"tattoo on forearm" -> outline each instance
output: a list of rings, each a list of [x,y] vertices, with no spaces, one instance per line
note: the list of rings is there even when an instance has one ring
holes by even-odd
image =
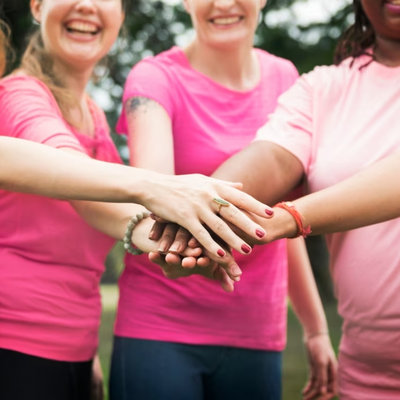
[[[128,99],[125,106],[126,110],[127,116],[131,116],[134,117],[137,113],[139,111],[146,113],[153,107],[157,105],[155,101],[148,98],[142,97],[134,97],[129,99]]]

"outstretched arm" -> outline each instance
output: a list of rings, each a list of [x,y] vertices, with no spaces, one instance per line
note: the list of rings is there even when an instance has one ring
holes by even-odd
[[[349,178],[328,188],[301,198],[293,202],[297,209],[304,217],[304,226],[311,226],[311,235],[325,234],[344,231],[378,223],[400,217],[400,186],[398,176],[398,172],[400,168],[400,153],[397,153],[382,160]],[[293,217],[283,209],[275,209],[274,219],[262,224],[267,231],[266,242],[281,238],[293,236],[297,230]]]

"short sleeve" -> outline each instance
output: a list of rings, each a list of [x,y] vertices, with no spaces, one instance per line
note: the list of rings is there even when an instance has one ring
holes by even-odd
[[[289,90],[280,96],[276,110],[270,117],[266,125],[259,129],[255,141],[263,140],[272,142],[284,148],[289,151],[299,159],[303,165],[305,171],[307,171],[311,160],[311,150],[313,130],[313,78],[312,73],[300,77]]]
[[[117,125],[116,130],[118,133],[127,134],[128,132],[125,109],[125,104],[127,100],[133,97],[144,97],[155,101],[161,105],[166,111],[170,118],[173,119],[173,102],[171,94],[171,89],[173,86],[170,81],[170,78],[165,66],[160,63],[157,63],[157,58],[151,58],[151,59],[141,61],[133,68],[128,76],[124,89],[123,100],[124,105],[119,119]]]
[[[67,147],[82,152],[83,150],[79,142],[65,122],[54,98],[46,86],[35,78],[23,76],[11,76],[0,81],[0,135],[14,137],[29,140],[50,146],[56,148]]]

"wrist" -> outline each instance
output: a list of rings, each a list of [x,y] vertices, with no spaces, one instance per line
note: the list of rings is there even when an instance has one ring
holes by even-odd
[[[321,336],[325,336],[329,337],[329,333],[328,329],[321,329],[323,330],[312,331],[308,333],[304,332],[303,337],[303,342],[306,343],[310,340],[317,337]]]
[[[292,237],[296,235],[297,231],[297,226],[296,222],[290,213],[283,209],[275,207],[274,210],[274,216],[269,220],[267,225],[266,230],[268,234],[268,241],[272,241],[280,239]]]
[[[287,201],[285,202],[281,202],[275,205],[274,210],[278,209],[282,209],[286,212],[287,216],[290,216],[291,224],[287,219],[286,229],[288,229],[287,234],[283,237],[292,238],[296,238],[301,237],[306,238],[311,232],[311,227],[304,224],[304,218],[302,214],[298,211],[295,204],[291,202]],[[296,226],[295,230],[293,234],[289,234],[289,232],[293,232],[293,226]]]

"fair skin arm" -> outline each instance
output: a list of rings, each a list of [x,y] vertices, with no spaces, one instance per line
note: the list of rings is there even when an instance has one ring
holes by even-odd
[[[130,140],[131,164],[143,168],[150,169],[168,174],[174,174],[174,160],[172,130],[172,123],[164,108],[154,101],[149,99],[136,97],[128,100],[125,105],[127,117]],[[230,222],[236,219],[242,220],[245,216],[235,207],[231,205],[226,213],[225,218]],[[242,229],[250,236],[257,239],[257,232],[258,226],[252,222],[244,221]],[[230,245],[230,242],[215,229],[210,226],[208,221],[204,220],[202,221],[221,237],[224,241]],[[227,226],[219,217],[214,214],[215,222],[221,228]],[[242,247],[247,244],[243,240],[233,247],[244,254]],[[216,205],[214,213],[218,209]],[[157,142],[157,146],[153,145]]]

